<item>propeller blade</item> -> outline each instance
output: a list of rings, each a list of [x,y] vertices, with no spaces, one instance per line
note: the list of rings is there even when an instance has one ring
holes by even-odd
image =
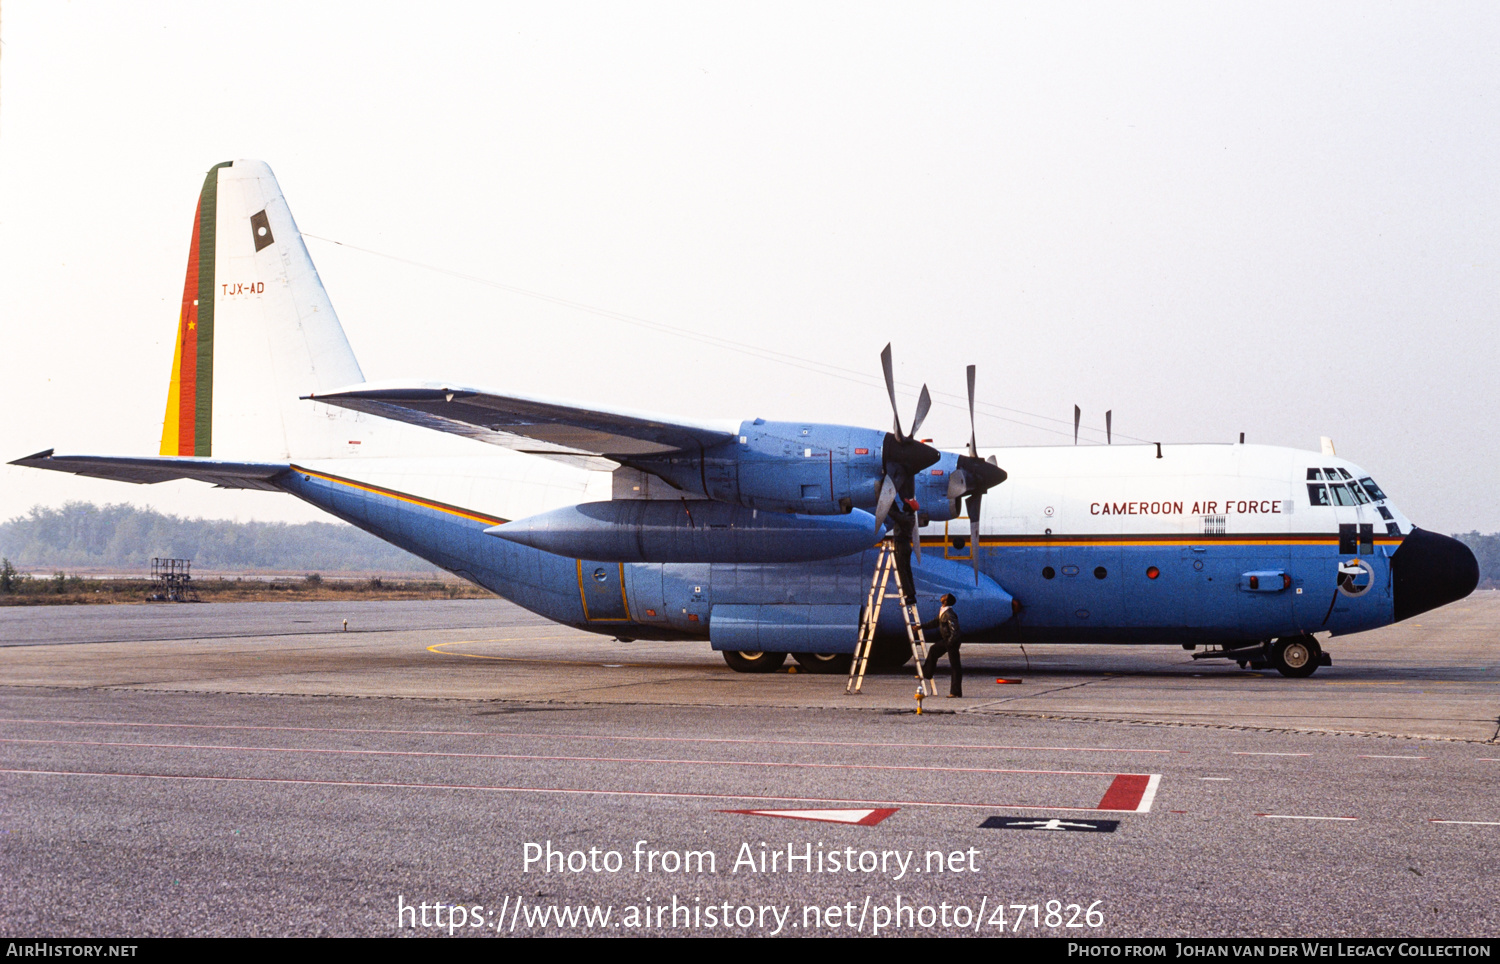
[[[946,495],[949,500],[957,500],[968,494],[972,483],[969,475],[964,468],[960,467],[950,474]]]
[[[919,398],[917,408],[911,430],[911,438],[915,437],[931,406],[931,398],[927,387],[924,383]]]
[[[1105,419],[1106,421],[1106,434],[1107,444],[1112,444],[1112,410],[1107,410]]]
[[[913,549],[917,562],[920,563],[922,554],[920,528],[914,514],[913,514],[911,526],[912,530],[912,541]]]
[[[1076,404],[1074,407],[1074,427],[1075,445],[1078,445],[1078,437],[1081,418],[1081,410]]]
[[[981,514],[981,493],[976,493],[968,497],[968,514],[970,522],[970,533],[969,537],[971,561],[975,576],[975,583],[978,587],[980,573],[978,555],[979,525]]]
[[[897,495],[897,488],[895,482],[887,474],[883,480],[877,503],[876,516],[876,532],[881,534],[890,509]]]
[[[976,369],[975,365],[968,365],[967,370],[967,376],[969,411],[971,426],[971,436],[969,446],[969,456],[978,458],[975,427],[975,395]]]
[[[894,551],[896,558],[898,573],[898,582],[903,598],[909,602],[915,602],[915,586],[911,571],[912,540],[908,538],[904,539],[899,537],[894,540]],[[902,527],[908,534],[910,531],[903,521],[896,524]]]
[[[885,380],[892,407],[894,423],[894,434],[899,438],[906,438],[901,427],[894,388],[891,346],[889,342],[881,354],[881,358]]]

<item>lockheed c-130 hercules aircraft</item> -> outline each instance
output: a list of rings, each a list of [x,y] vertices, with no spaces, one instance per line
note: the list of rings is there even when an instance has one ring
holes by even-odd
[[[847,670],[882,537],[892,530],[906,590],[930,620],[943,593],[955,595],[967,641],[1170,644],[1301,677],[1328,663],[1317,634],[1338,636],[1378,627],[1462,598],[1478,584],[1477,560],[1461,542],[1414,527],[1366,472],[1334,454],[1246,444],[1169,444],[1008,448],[943,452],[915,438],[930,403],[925,388],[908,430],[896,412],[892,432],[811,422],[705,421],[583,406],[436,381],[366,382],[273,174],[263,162],[237,159],[208,171],[195,217],[159,457],[35,454],[12,463],[137,483],[196,478],[222,487],[285,491],[554,621],[626,639],[706,638],[736,671],[774,671],[789,654],[813,672]],[[899,667],[911,654],[894,606],[879,622],[875,662]],[[894,413],[896,403],[888,345],[882,361]],[[971,429],[975,373],[968,370]]]

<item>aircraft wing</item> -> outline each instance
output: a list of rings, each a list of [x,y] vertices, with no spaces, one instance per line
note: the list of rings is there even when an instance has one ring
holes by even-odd
[[[282,491],[270,481],[290,468],[289,463],[243,462],[191,457],[125,457],[74,455],[55,456],[51,449],[14,461],[9,464],[67,472],[78,475],[110,480],[146,484],[185,479],[207,482],[220,488]]]
[[[563,400],[498,393],[434,382],[418,383],[379,382],[310,395],[309,399],[474,439],[523,452],[595,469],[612,469],[634,457],[650,457],[680,451],[693,452],[734,439],[739,423],[690,421],[616,408],[590,408]]]

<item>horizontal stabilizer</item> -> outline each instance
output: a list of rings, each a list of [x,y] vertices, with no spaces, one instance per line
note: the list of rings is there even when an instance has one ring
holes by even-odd
[[[281,491],[271,480],[290,469],[289,463],[232,461],[192,457],[123,457],[76,455],[55,456],[50,449],[14,461],[9,464],[66,472],[87,477],[146,484],[185,479],[207,482],[221,488]]]
[[[329,404],[471,438],[530,454],[567,461],[594,469],[614,469],[614,462],[681,451],[695,451],[733,440],[739,423],[694,422],[621,409],[588,408],[560,400],[489,392],[435,382],[415,383],[384,382],[361,385],[307,397]]]

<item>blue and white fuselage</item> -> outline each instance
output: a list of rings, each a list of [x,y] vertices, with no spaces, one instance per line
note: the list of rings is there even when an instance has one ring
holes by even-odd
[[[1311,633],[1345,634],[1382,626],[1440,601],[1419,579],[1411,598],[1400,598],[1395,559],[1414,527],[1363,469],[1344,459],[1302,450],[1254,445],[1164,445],[1119,446],[992,449],[1010,478],[987,496],[978,534],[979,584],[971,570],[969,520],[960,518],[922,528],[923,557],[914,566],[922,612],[935,614],[938,595],[954,592],[971,641],[1236,644]],[[492,537],[484,531],[505,520],[497,505],[470,509],[359,479],[380,460],[340,459],[310,463],[277,484],[301,498],[552,620],[616,636],[643,638],[709,637],[718,647],[849,653],[856,639],[851,631],[876,566],[875,537],[864,552],[800,563],[620,563],[565,557]],[[939,498],[940,476],[929,474],[918,486],[918,500]],[[745,644],[745,616],[759,615],[760,646]],[[581,474],[578,492],[602,492],[608,481]],[[881,627],[892,638],[903,633],[893,607]],[[838,633],[799,632],[798,626],[820,619]],[[1418,565],[1443,567],[1442,558],[1418,560]],[[1421,556],[1455,551],[1425,546]],[[733,623],[721,633],[716,617]]]

